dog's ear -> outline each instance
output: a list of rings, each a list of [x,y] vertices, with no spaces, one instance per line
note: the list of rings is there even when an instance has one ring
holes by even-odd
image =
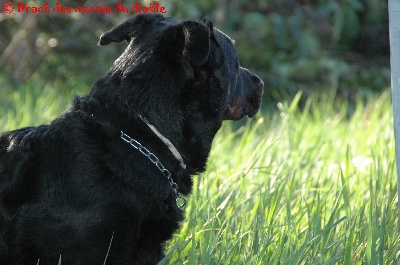
[[[183,55],[187,58],[194,64],[199,65],[203,65],[207,61],[210,54],[210,37],[213,32],[213,26],[211,22],[206,20],[204,22],[192,20],[189,20],[182,23],[184,38],[184,44]]]
[[[121,24],[102,34],[99,41],[99,45],[106,45],[112,42],[120,42],[124,40],[130,42],[131,39],[135,34],[143,29],[143,27],[157,20],[163,19],[163,16],[159,14],[138,14]]]

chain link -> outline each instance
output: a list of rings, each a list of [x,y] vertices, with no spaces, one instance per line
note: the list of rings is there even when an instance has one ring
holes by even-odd
[[[187,201],[185,196],[178,191],[178,185],[173,180],[172,175],[169,170],[164,167],[164,166],[155,154],[152,153],[145,147],[142,144],[121,131],[121,135],[120,138],[124,141],[128,143],[132,147],[137,150],[149,159],[152,163],[156,165],[156,166],[167,179],[169,182],[170,186],[174,193],[177,205],[179,208],[183,208],[185,205]]]

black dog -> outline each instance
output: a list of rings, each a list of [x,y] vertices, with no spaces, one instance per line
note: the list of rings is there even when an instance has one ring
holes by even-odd
[[[0,264],[57,264],[60,258],[63,264],[102,264],[106,259],[106,264],[156,264],[163,257],[162,244],[171,237],[183,219],[182,211],[179,207],[191,190],[192,176],[204,170],[214,136],[220,127],[223,120],[238,120],[245,116],[253,117],[259,109],[264,84],[260,78],[239,66],[236,50],[230,38],[212,26],[210,21],[186,20],[166,18],[161,15],[147,14],[136,16],[103,34],[100,39],[100,45],[127,40],[130,44],[105,75],[96,81],[89,95],[74,99],[73,106],[49,125],[25,128],[0,134]]]

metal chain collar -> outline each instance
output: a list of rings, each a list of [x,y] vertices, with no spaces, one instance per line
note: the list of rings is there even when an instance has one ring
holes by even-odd
[[[173,181],[172,176],[169,170],[165,168],[156,155],[152,153],[145,147],[142,144],[121,131],[121,135],[120,138],[129,144],[135,149],[137,150],[149,159],[152,163],[156,165],[157,167],[165,177],[166,177],[169,182],[170,186],[174,193],[176,201],[176,203],[179,208],[183,208],[185,205],[187,201],[185,196],[178,191],[178,184]]]

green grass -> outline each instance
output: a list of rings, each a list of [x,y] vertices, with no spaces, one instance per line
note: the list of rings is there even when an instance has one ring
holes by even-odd
[[[215,140],[207,172],[196,178],[193,195],[186,210],[187,220],[180,231],[168,245],[167,249],[169,264],[398,264],[400,245],[398,222],[394,146],[390,96],[387,91],[379,97],[371,97],[366,104],[358,103],[352,116],[348,117],[349,105],[345,102],[332,102],[329,95],[308,100],[305,109],[301,112],[296,104],[300,95],[292,102],[279,104],[280,113],[262,113],[237,131],[233,131],[226,125]]]
[[[400,259],[400,238],[398,230],[398,218],[393,130],[390,93],[386,92],[379,96],[371,96],[365,104],[360,102],[354,105],[339,101],[333,102],[332,95],[309,98],[301,112],[298,107],[299,95],[292,101],[278,104],[279,111],[273,113],[264,111],[237,130],[232,130],[230,124],[225,124],[215,139],[207,171],[195,178],[193,193],[186,207],[186,220],[166,247],[166,258],[159,264],[350,264],[398,264]],[[28,88],[20,86],[17,90],[1,90],[0,95],[0,125],[1,131],[48,122],[57,116],[69,104],[73,94],[87,92],[89,88],[77,88],[60,96],[54,88],[61,84],[41,86],[33,82]]]

